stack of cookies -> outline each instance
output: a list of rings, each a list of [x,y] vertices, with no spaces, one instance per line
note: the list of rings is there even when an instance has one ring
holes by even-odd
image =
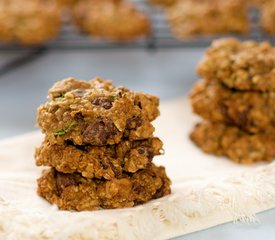
[[[222,39],[214,42],[207,51],[203,59],[198,66],[198,72],[204,79],[197,83],[194,87],[191,94],[191,99],[194,112],[198,114],[209,122],[197,124],[191,135],[191,139],[205,152],[228,156],[232,160],[239,163],[251,163],[264,160],[271,161],[275,156],[275,49],[269,44],[265,42],[259,43],[252,41],[241,42],[235,39]]]
[[[170,181],[166,175],[164,168],[155,166],[152,162],[153,157],[162,153],[162,140],[153,136],[154,128],[151,123],[159,114],[158,106],[159,102],[158,97],[131,91],[124,87],[114,87],[111,81],[104,81],[98,78],[90,81],[83,81],[70,78],[54,84],[49,91],[49,101],[39,107],[37,121],[45,136],[44,142],[36,151],[35,157],[37,166],[48,166],[52,168],[44,171],[38,181],[38,194],[51,203],[55,204],[62,210],[92,210],[102,208],[119,208],[130,207],[147,202],[152,199],[159,198],[170,193]]]

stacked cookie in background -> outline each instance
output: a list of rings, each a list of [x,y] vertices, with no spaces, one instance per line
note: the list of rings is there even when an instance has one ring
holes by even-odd
[[[46,137],[40,147],[36,149],[35,157],[37,166],[50,166],[50,170],[44,170],[38,181],[38,194],[51,203],[56,204],[60,209],[69,210],[92,210],[102,208],[117,208],[130,207],[147,202],[152,199],[159,198],[170,193],[170,181],[166,175],[164,168],[155,166],[152,162],[153,157],[162,153],[162,140],[153,136],[154,128],[151,123],[159,114],[158,106],[159,102],[158,97],[131,91],[124,87],[114,87],[110,81],[104,81],[98,78],[90,81],[83,81],[70,78],[56,83],[49,91],[49,101],[39,107],[37,121]]]
[[[275,54],[275,50],[270,44],[265,42],[259,43],[252,41],[241,42],[235,39],[222,39],[213,42],[212,46],[208,49],[204,57],[198,66],[198,72],[204,79],[197,83],[192,90],[191,97],[193,111],[209,122],[198,123],[191,135],[191,139],[204,151],[208,153],[213,153],[217,155],[224,155],[236,162],[241,163],[251,163],[264,160],[271,161],[275,156]]]

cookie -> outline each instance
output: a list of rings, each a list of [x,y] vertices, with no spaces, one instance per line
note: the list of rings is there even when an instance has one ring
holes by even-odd
[[[219,123],[217,122],[228,124],[235,125],[248,132],[255,133],[262,131],[271,126],[275,127],[275,91],[266,92],[246,91],[233,91],[222,85],[219,82],[202,80],[195,84],[191,92],[190,97],[193,109],[194,112],[209,121]]]
[[[170,6],[176,3],[177,0],[148,0],[149,3],[154,5],[165,6]]]
[[[275,130],[273,127],[272,129],[268,128],[265,132],[254,134],[249,134],[237,127],[218,123],[201,123],[196,125],[190,136],[193,142],[206,153],[214,154],[220,156],[225,156],[238,163],[249,164],[261,161],[271,161],[275,156]]]
[[[226,33],[247,33],[249,30],[249,20],[248,16],[247,7],[244,1],[234,0],[223,1],[217,0],[178,0],[175,4],[166,10],[167,19],[171,29],[172,33],[179,39],[184,39],[187,37],[202,35],[206,35]]]
[[[76,24],[83,32],[88,34],[94,37],[97,37],[115,41],[129,41],[141,37],[147,36],[150,32],[150,22],[147,16],[142,12],[135,7],[132,3],[121,0],[84,0],[76,4],[73,12],[74,20]]]
[[[38,108],[38,113],[37,122],[51,144],[62,144],[66,141],[71,141],[76,145],[99,145],[99,146],[119,143],[122,139],[133,140],[140,140],[153,137],[154,128],[151,123],[159,114],[158,106],[160,101],[157,97],[146,94],[131,91],[124,87],[114,87],[110,81],[104,81],[99,78],[89,81],[83,81],[70,78],[56,83],[49,91],[49,100]]]
[[[118,144],[114,145],[102,146],[101,147],[88,145],[84,146],[76,146],[71,143],[65,143],[64,145],[50,144],[46,139],[36,151],[35,157],[37,166],[49,166],[54,168],[58,171],[64,173],[72,173],[79,172],[83,177],[90,178],[108,179],[117,178],[122,176],[124,172],[134,173],[141,169],[145,169],[151,162],[154,156],[161,154],[163,145],[160,139],[156,138],[151,138],[146,140],[136,141],[122,141]]]
[[[267,2],[261,6],[261,15],[260,24],[263,31],[269,34],[274,35],[275,33],[275,24],[274,26],[275,18],[275,1],[270,1],[268,2]]]
[[[78,211],[87,210],[96,210],[102,208],[120,208],[131,207],[148,202],[149,200],[159,198],[169,194],[171,192],[170,187],[171,182],[166,175],[164,168],[151,165],[151,167],[144,170],[141,170],[133,174],[124,174],[119,178],[115,178],[109,181],[105,180],[91,179],[84,178],[79,174],[66,174],[58,172],[52,168],[52,169],[44,171],[42,175],[38,180],[38,194],[52,204],[56,204],[61,210],[74,210]]]
[[[83,1],[81,0],[56,0],[57,4],[62,7],[65,6],[65,7],[68,6],[70,7],[73,6],[78,2]]]
[[[252,90],[255,91],[270,91],[275,90],[275,50],[269,43],[265,42],[258,43],[254,41],[246,41],[242,42],[235,39],[219,39],[221,40],[214,41],[211,46],[207,51],[204,57],[198,66],[198,74],[209,81],[216,80],[224,84],[228,87],[234,89],[248,91]]]
[[[38,45],[43,44],[54,38],[58,35],[60,29],[61,21],[60,14],[60,10],[56,4],[54,0],[42,1],[44,0],[26,0],[22,1],[16,0],[0,0],[0,41],[10,43],[15,43],[25,45]]]

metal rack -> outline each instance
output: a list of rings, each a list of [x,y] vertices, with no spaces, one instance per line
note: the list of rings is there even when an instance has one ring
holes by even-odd
[[[132,0],[136,5],[150,17],[152,29],[151,35],[145,38],[125,43],[115,43],[110,41],[99,39],[95,39],[80,32],[73,24],[65,23],[62,28],[59,36],[54,40],[42,46],[30,48],[32,47],[25,48],[17,45],[6,45],[0,44],[0,52],[9,51],[22,52],[22,56],[17,59],[10,62],[0,68],[0,75],[4,74],[14,68],[26,63],[49,50],[79,50],[84,49],[84,50],[107,49],[147,49],[170,48],[206,47],[215,39],[223,37],[235,37],[241,39],[241,40],[252,39],[260,41],[265,40],[269,41],[275,45],[275,38],[262,32],[259,23],[259,12],[256,8],[250,10],[251,29],[249,33],[245,35],[236,34],[204,36],[188,38],[182,40],[178,40],[171,34],[170,29],[167,23],[165,15],[162,9],[148,4],[143,0]]]
[[[245,35],[236,34],[222,35],[203,36],[187,38],[182,40],[177,40],[170,31],[168,24],[167,24],[165,15],[163,9],[146,4],[144,0],[132,0],[139,8],[150,16],[152,28],[152,32],[151,35],[145,38],[125,43],[115,43],[111,41],[96,39],[82,33],[71,24],[65,23],[62,28],[59,37],[41,47],[45,49],[63,50],[66,49],[70,50],[87,49],[99,49],[122,48],[165,48],[188,47],[207,47],[214,39],[231,36],[241,39],[267,40],[275,44],[275,38],[262,32],[259,25],[259,13],[256,8],[250,10],[251,29],[249,33]],[[0,45],[0,51],[10,50],[15,51],[26,49],[15,45]]]

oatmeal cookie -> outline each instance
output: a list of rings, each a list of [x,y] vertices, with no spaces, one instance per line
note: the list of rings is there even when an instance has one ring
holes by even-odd
[[[112,85],[111,81],[104,81],[99,78],[89,81],[83,81],[70,78],[56,83],[49,91],[49,101],[38,108],[38,113],[37,122],[42,129],[50,143],[54,143],[63,144],[65,140],[70,140],[76,145],[86,145],[84,144],[99,145],[116,144],[123,139],[134,140],[139,140],[152,137],[154,129],[151,123],[159,114],[158,106],[160,101],[157,97],[137,92],[131,91],[124,87],[116,87]]]
[[[155,5],[166,6],[170,6],[176,3],[177,0],[148,0],[148,2]]]
[[[247,7],[244,1],[236,0],[229,0],[225,1],[215,0],[179,0],[171,7],[166,10],[166,14],[171,28],[172,33],[179,39],[184,39],[187,37],[199,35],[225,33],[247,33],[249,30],[249,20],[247,11]]]
[[[54,0],[42,1],[44,0],[26,0],[22,1],[18,0],[0,0],[0,41],[11,43],[16,43],[24,45],[37,45],[42,44],[53,38],[57,36],[59,32],[61,23],[60,11],[56,4]]]
[[[63,6],[73,6],[78,2],[83,1],[81,0],[56,0],[57,4],[62,7]]]
[[[264,32],[274,35],[275,33],[275,2],[274,0],[269,2],[268,2],[262,5],[261,8],[261,23],[260,23],[262,28]]]
[[[275,50],[269,43],[265,42],[258,43],[254,41],[246,41],[242,42],[235,39],[222,39],[213,42],[212,46],[207,51],[204,57],[198,66],[198,74],[210,81],[216,80],[226,85],[227,87],[240,90],[245,90],[266,91],[275,90]]]
[[[275,1],[273,0],[254,0],[250,1],[247,2],[249,2],[253,5],[257,6],[261,6],[267,3],[270,3]]]
[[[275,127],[275,91],[267,92],[259,92],[233,91],[215,81],[209,81],[202,80],[195,85],[192,90],[190,96],[194,112],[209,121],[236,125],[247,132],[254,133],[265,130],[267,127],[271,126]]]
[[[191,138],[195,144],[197,144],[204,152],[214,154],[220,156],[226,156],[235,162],[245,164],[249,164],[260,161],[271,161],[275,156],[275,129],[269,129],[265,132],[254,134],[249,134],[234,126],[231,126],[218,123],[201,123],[197,124],[195,128],[191,134]]]
[[[48,166],[53,167],[58,171],[64,173],[70,173],[79,172],[83,177],[90,178],[101,178],[108,179],[117,178],[123,175],[123,172],[127,172],[134,173],[141,169],[145,169],[151,162],[154,156],[159,155],[162,153],[163,144],[159,138],[151,138],[146,140],[136,141],[122,141],[118,144],[114,145],[101,146],[101,147],[88,145],[82,146],[76,146],[66,142],[64,145],[50,144],[46,139],[43,143],[36,151],[35,157],[37,166]]]
[[[153,164],[148,168],[137,172],[133,174],[124,174],[119,178],[115,178],[111,180],[88,179],[83,177],[79,174],[66,174],[58,172],[52,168],[52,169],[44,171],[42,175],[38,180],[38,194],[51,203],[56,205],[63,210],[74,210],[78,211],[89,210],[94,210],[102,208],[120,208],[131,207],[150,201],[148,200],[159,198],[171,193],[170,186],[171,182],[167,176],[163,167],[157,167]]]
[[[84,32],[92,36],[97,37],[108,39],[115,41],[127,41],[132,40],[138,37],[147,36],[150,32],[150,22],[147,16],[136,8],[132,3],[121,0],[84,0],[75,5],[73,13],[74,19],[77,26]]]

